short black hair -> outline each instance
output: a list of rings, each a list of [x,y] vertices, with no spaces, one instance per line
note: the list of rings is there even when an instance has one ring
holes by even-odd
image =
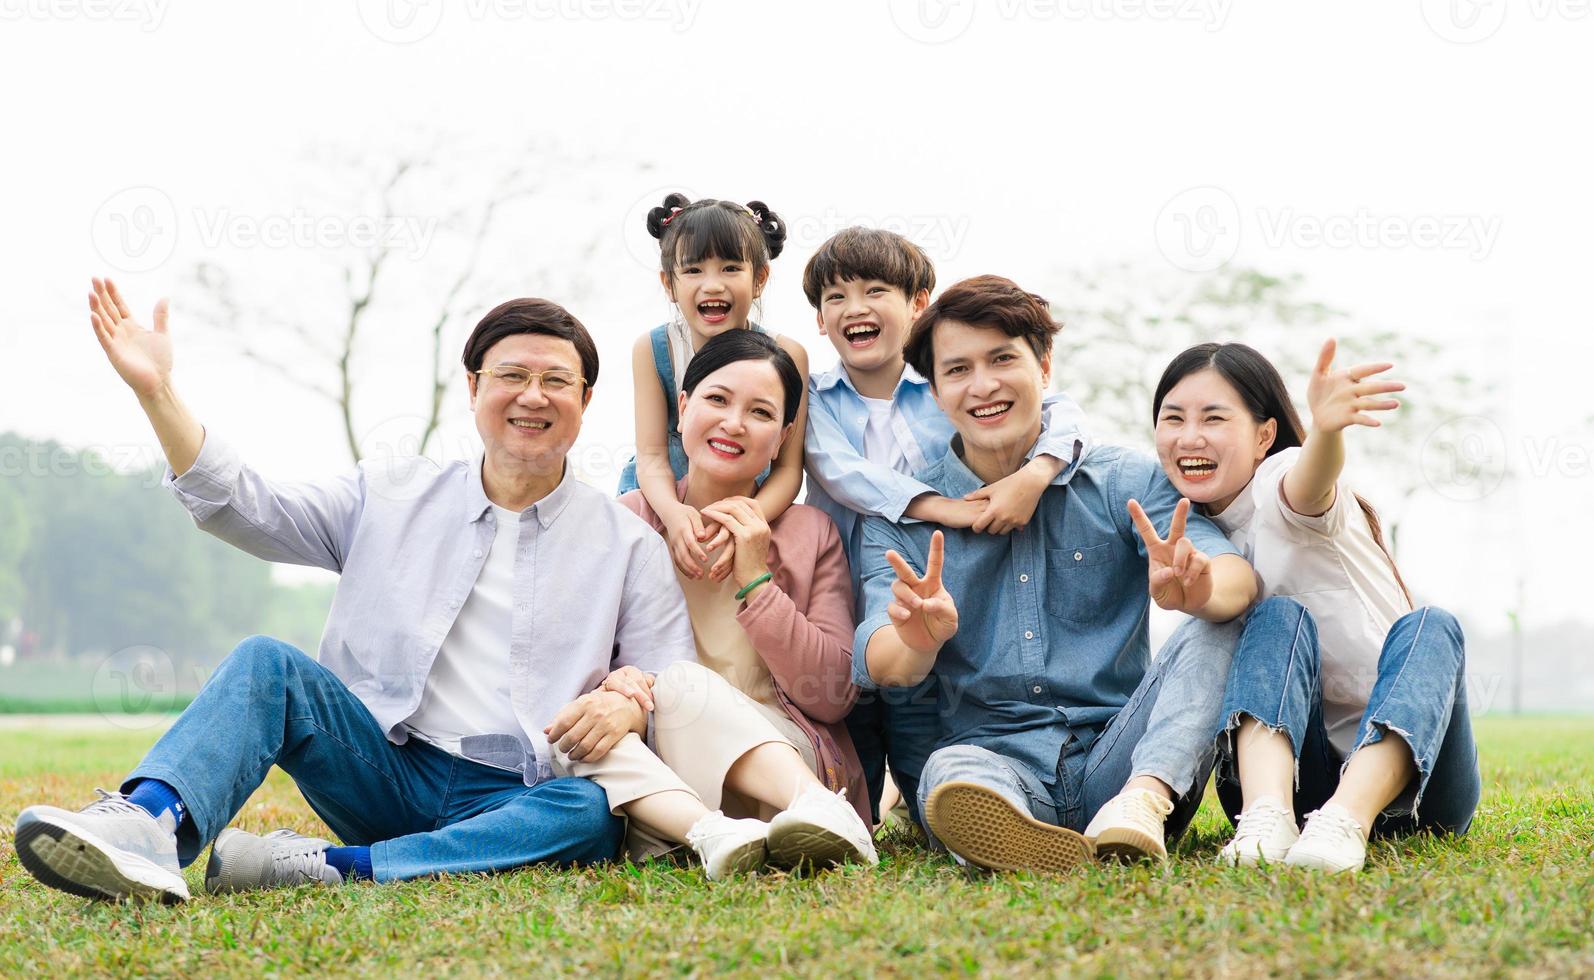
[[[582,323],[560,305],[549,300],[534,298],[518,298],[501,303],[486,314],[473,330],[464,347],[462,361],[467,371],[474,373],[481,370],[486,353],[499,341],[506,337],[519,334],[541,334],[565,340],[573,344],[580,358],[582,374],[589,390],[596,385],[599,369],[598,351],[592,337]]]
[[[735,329],[716,335],[700,348],[688,364],[682,380],[682,390],[690,395],[704,378],[723,367],[743,360],[765,360],[772,363],[780,380],[784,397],[782,412],[784,425],[790,425],[795,419],[804,389],[804,381],[791,355],[769,336],[755,330]]]
[[[806,265],[803,276],[803,290],[810,304],[817,309],[821,303],[821,295],[826,288],[839,281],[876,280],[898,287],[910,300],[921,291],[932,291],[936,282],[933,264],[920,247],[899,234],[886,230],[854,226],[841,231],[822,244]]]
[[[996,328],[1011,338],[1023,338],[1039,360],[1050,352],[1052,343],[1061,326],[1052,316],[1046,299],[1023,289],[1010,279],[992,275],[983,275],[963,280],[946,289],[914,322],[904,343],[904,360],[935,387],[933,339],[935,328],[942,321],[960,322],[970,326]]]

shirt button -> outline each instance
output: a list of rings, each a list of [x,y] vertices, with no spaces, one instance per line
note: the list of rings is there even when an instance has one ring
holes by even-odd
[[[1076,551],[1073,556],[1075,561],[1079,561],[1082,560],[1082,552]]]
[[[1022,574],[1018,577],[1021,583],[1029,581],[1029,576],[1026,574]]]
[[[473,552],[473,557],[478,559],[483,557],[483,553],[479,548]]]
[[[1042,686],[1037,685],[1032,688],[1033,693],[1039,694],[1042,690]]]
[[[457,608],[458,604],[456,601],[451,600],[447,603],[447,607],[451,610]]]
[[[1034,635],[1032,631],[1026,631],[1024,635],[1026,639],[1033,639]]]

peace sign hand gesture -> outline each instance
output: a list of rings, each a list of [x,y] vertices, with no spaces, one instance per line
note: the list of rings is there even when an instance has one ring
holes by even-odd
[[[1339,432],[1353,424],[1376,427],[1382,424],[1368,412],[1393,410],[1400,406],[1397,400],[1380,396],[1404,390],[1406,386],[1401,382],[1385,380],[1369,381],[1368,377],[1390,370],[1394,364],[1387,362],[1361,364],[1341,371],[1334,371],[1332,366],[1337,344],[1331,337],[1323,346],[1310,378],[1308,389],[1308,402],[1314,430],[1330,433]]]
[[[893,600],[886,609],[902,643],[920,653],[933,654],[957,632],[959,620],[954,600],[945,588],[942,579],[944,556],[944,536],[940,530],[932,534],[925,575],[919,576],[899,553],[893,550],[886,551],[886,558],[896,572],[897,579],[892,586]]]
[[[1185,533],[1190,504],[1189,499],[1181,498],[1175,509],[1167,539],[1160,537],[1154,525],[1139,503],[1132,499],[1128,502],[1128,510],[1136,528],[1145,543],[1148,561],[1148,590],[1152,599],[1160,608],[1193,613],[1205,607],[1212,597],[1213,591],[1210,558],[1195,547]]]

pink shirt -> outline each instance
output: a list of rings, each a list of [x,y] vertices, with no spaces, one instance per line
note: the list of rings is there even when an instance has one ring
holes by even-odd
[[[771,526],[771,538],[767,562],[773,578],[752,593],[735,617],[770,671],[780,702],[793,721],[812,741],[821,779],[831,790],[844,790],[866,824],[871,822],[870,804],[862,768],[844,722],[859,692],[850,679],[854,623],[850,572],[840,537],[833,521],[817,508],[793,504]],[[662,533],[664,527],[639,490],[623,494],[618,501]],[[677,484],[677,497],[684,497],[686,482]]]

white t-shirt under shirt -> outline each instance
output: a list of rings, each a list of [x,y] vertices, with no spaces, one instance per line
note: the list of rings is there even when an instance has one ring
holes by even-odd
[[[914,470],[901,441],[893,431],[893,414],[896,409],[894,400],[860,396],[868,411],[864,435],[865,440],[864,455],[867,460],[911,476]]]
[[[461,738],[472,735],[517,733],[522,727],[513,710],[510,688],[510,656],[514,569],[520,529],[521,514],[493,505],[497,517],[495,535],[479,576],[431,666],[419,706],[405,722],[411,733],[455,755],[459,755]]]
[[[1300,448],[1288,448],[1262,461],[1248,487],[1220,514],[1210,516],[1251,563],[1262,581],[1262,597],[1282,596],[1296,599],[1312,613],[1319,634],[1323,719],[1330,741],[1343,758],[1355,749],[1357,732],[1374,684],[1383,643],[1394,622],[1411,608],[1396,578],[1389,558],[1378,544],[1353,493],[1343,480],[1337,485],[1333,504],[1325,514],[1313,518],[1293,512],[1283,498],[1282,479],[1299,458]]]

